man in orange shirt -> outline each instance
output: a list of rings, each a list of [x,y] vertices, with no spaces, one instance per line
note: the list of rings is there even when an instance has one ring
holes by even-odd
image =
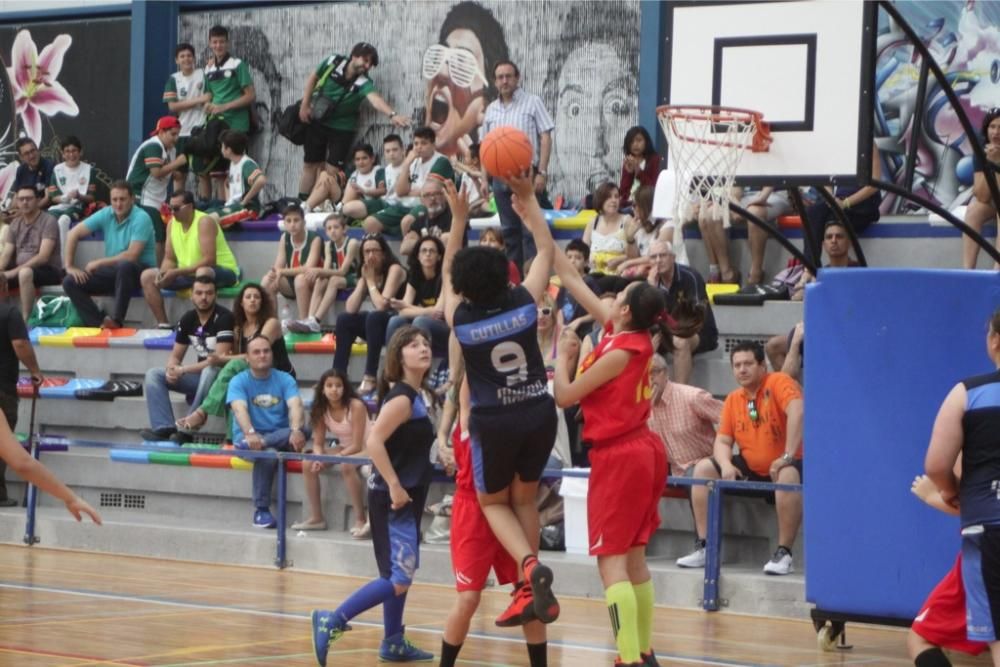
[[[693,474],[695,478],[776,482],[786,484],[799,484],[802,478],[802,451],[803,404],[800,386],[791,378],[782,372],[768,373],[763,347],[757,342],[743,342],[735,345],[730,354],[734,376],[740,387],[728,395],[723,406],[721,421],[713,447],[714,455],[697,463]],[[766,574],[783,575],[793,572],[791,548],[801,523],[802,513],[801,493],[777,491],[775,497],[778,522],[778,547],[772,558],[763,568]],[[696,550],[676,561],[679,567],[704,567],[709,493],[706,486],[693,486],[691,496],[697,532]],[[739,445],[740,454],[732,455],[733,444]]]

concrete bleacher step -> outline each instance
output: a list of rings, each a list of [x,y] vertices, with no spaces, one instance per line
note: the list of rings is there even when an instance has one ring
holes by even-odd
[[[235,525],[206,516],[196,519],[163,518],[152,524],[106,510],[102,528],[76,523],[61,507],[43,507],[38,512],[36,533],[40,538],[39,546],[238,565],[275,566],[275,531],[254,529],[247,523]],[[725,568],[720,581],[725,611],[799,618],[808,618],[808,607],[804,600],[804,579],[799,573],[783,577],[770,577],[746,568]],[[287,556],[293,569],[335,575],[370,577],[376,572],[371,542],[351,539],[347,533],[339,531],[310,532],[302,538],[289,530]],[[543,551],[543,558],[555,571],[554,590],[561,595],[603,599],[604,595],[594,558]],[[654,579],[657,604],[697,609],[702,596],[703,574],[696,570],[681,570],[661,560],[652,559],[649,565]],[[417,582],[452,586],[453,580],[448,545],[423,544]],[[24,510],[0,509],[0,542],[20,544],[24,533]]]

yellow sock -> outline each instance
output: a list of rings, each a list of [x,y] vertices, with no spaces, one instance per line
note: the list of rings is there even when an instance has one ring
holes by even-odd
[[[639,640],[637,629],[637,606],[636,595],[630,582],[624,581],[615,584],[606,589],[605,593],[612,626],[621,661],[627,664],[640,661]]]
[[[651,653],[651,641],[654,598],[654,588],[651,579],[643,583],[632,586],[637,604],[637,629],[638,645],[641,652],[647,654]]]

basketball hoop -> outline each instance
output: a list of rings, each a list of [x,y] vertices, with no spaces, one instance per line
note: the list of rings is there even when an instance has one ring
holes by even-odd
[[[736,172],[746,148],[756,152],[766,152],[772,140],[768,126],[760,112],[727,107],[698,105],[666,105],[657,108],[657,116],[668,141],[670,168],[674,170],[676,182],[674,205],[675,218],[684,221],[686,211],[684,203],[714,204],[721,210],[725,228],[729,226],[729,203]]]

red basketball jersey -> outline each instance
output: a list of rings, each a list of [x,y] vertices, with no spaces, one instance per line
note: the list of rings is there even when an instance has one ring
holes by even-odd
[[[611,350],[620,349],[631,352],[630,359],[624,370],[616,377],[598,388],[582,399],[580,403],[584,418],[583,438],[597,446],[610,439],[628,433],[647,424],[650,412],[652,390],[650,374],[653,349],[650,335],[646,331],[611,333],[612,322],[605,324],[605,334],[581,365],[581,372],[585,372],[603,355]]]

